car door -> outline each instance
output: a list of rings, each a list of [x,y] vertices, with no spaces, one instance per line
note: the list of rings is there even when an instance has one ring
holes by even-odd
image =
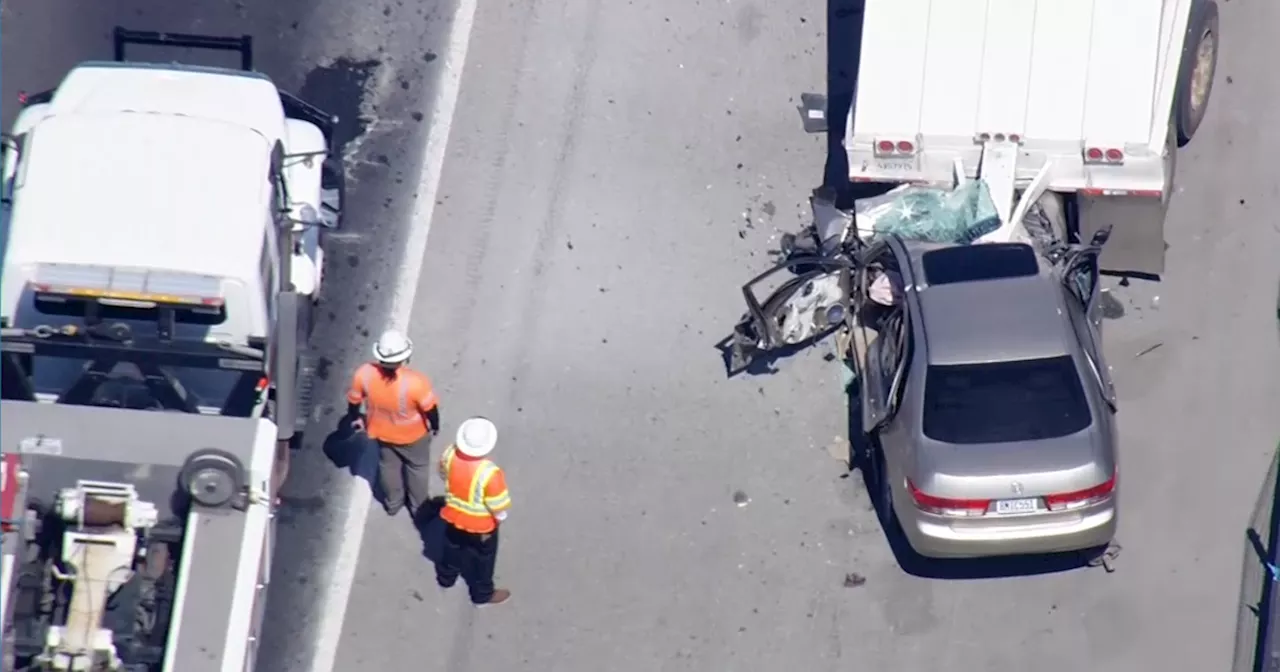
[[[1067,291],[1075,303],[1073,320],[1082,347],[1089,358],[1104,397],[1114,410],[1116,402],[1116,395],[1110,370],[1105,361],[1102,343],[1102,331],[1103,315],[1099,260],[1100,246],[1092,246],[1073,253],[1070,257],[1063,280]]]
[[[885,261],[891,259],[891,254],[886,245],[879,243],[866,250],[860,257],[861,262],[854,271],[857,275],[856,290],[858,312],[854,335],[855,347],[861,347],[860,405],[863,431],[872,431],[884,416],[885,387],[889,374],[885,362],[893,358],[891,338],[885,338],[884,327],[888,320],[876,325],[875,320],[883,317],[881,308],[870,299],[870,289],[877,274],[883,270]]]

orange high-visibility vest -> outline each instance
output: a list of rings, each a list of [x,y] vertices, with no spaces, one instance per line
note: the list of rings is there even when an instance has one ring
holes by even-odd
[[[352,404],[366,403],[366,433],[372,439],[395,445],[410,445],[421,439],[429,430],[428,423],[423,414],[428,412],[438,404],[438,398],[428,377],[420,373],[404,367],[395,368],[393,376],[387,377],[371,362],[358,367],[353,377],[347,397],[348,402]]]
[[[445,505],[440,514],[443,520],[460,530],[480,534],[492,532],[498,527],[494,514],[507,510],[512,505],[502,470],[488,459],[469,458],[457,452],[456,447],[451,445],[444,453],[440,462],[441,475],[446,484]]]

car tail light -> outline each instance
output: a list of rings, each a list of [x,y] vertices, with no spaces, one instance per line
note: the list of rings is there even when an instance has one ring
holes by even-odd
[[[1080,508],[1101,502],[1112,496],[1115,490],[1117,478],[1115,473],[1108,480],[1098,485],[1078,491],[1058,494],[1048,495],[1044,497],[1045,502],[1050,511],[1066,511]]]
[[[939,497],[925,493],[918,488],[915,484],[908,480],[907,485],[916,507],[923,511],[938,515],[960,517],[969,517],[985,515],[990,507],[990,499],[955,499]]]
[[[1089,147],[1083,150],[1083,156],[1085,163],[1094,164],[1113,164],[1118,165],[1124,163],[1125,155],[1121,149],[1111,148]]]

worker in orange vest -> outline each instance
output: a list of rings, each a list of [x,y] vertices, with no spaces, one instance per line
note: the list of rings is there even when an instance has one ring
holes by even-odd
[[[511,502],[503,471],[487,457],[496,445],[497,429],[493,422],[483,417],[474,417],[465,421],[457,431],[455,443],[446,449],[440,461],[440,474],[446,485],[445,504],[440,514],[445,523],[445,542],[441,559],[436,563],[437,583],[444,588],[453,587],[460,575],[467,584],[472,602],[477,606],[504,603],[510,598],[510,590],[495,587],[493,577],[497,558],[499,522],[505,520]]]
[[[428,377],[406,366],[413,352],[412,341],[399,331],[389,330],[382,334],[373,347],[374,362],[362,364],[355,372],[346,398],[349,404],[347,415],[354,430],[362,430],[379,445],[379,483],[385,496],[384,509],[393,517],[408,503],[411,516],[416,517],[427,500],[430,466],[430,437],[436,434],[440,425],[438,398]]]

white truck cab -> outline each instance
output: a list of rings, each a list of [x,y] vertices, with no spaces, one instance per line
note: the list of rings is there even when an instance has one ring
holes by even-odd
[[[1110,270],[1158,276],[1164,269],[1163,220],[1173,186],[1176,148],[1190,141],[1205,114],[1216,63],[1219,17],[1214,0],[866,0],[857,81],[851,109],[843,121],[849,176],[852,182],[951,184],[978,177],[986,182],[1004,227],[986,240],[1000,240],[1032,203],[1047,194],[1062,199],[1081,239],[1112,223],[1115,225],[1101,262]],[[807,103],[807,130],[825,130],[826,99],[806,94]]]
[[[133,32],[117,28],[114,61],[85,62],[72,69],[54,90],[27,97],[10,135],[4,136],[2,225],[4,261],[0,292],[0,315],[7,330],[61,330],[116,323],[149,338],[159,325],[161,340],[259,350],[262,360],[296,358],[305,340],[311,305],[320,295],[324,257],[321,230],[338,226],[343,192],[342,167],[333,145],[334,118],[277,89],[268,77],[253,71],[250,39]],[[124,51],[131,43],[240,51],[243,70],[128,61]],[[297,314],[287,321],[303,338],[291,337],[282,352],[279,342],[283,293],[296,293]],[[227,390],[222,387],[208,399],[212,407]],[[66,392],[55,383],[45,396]]]

